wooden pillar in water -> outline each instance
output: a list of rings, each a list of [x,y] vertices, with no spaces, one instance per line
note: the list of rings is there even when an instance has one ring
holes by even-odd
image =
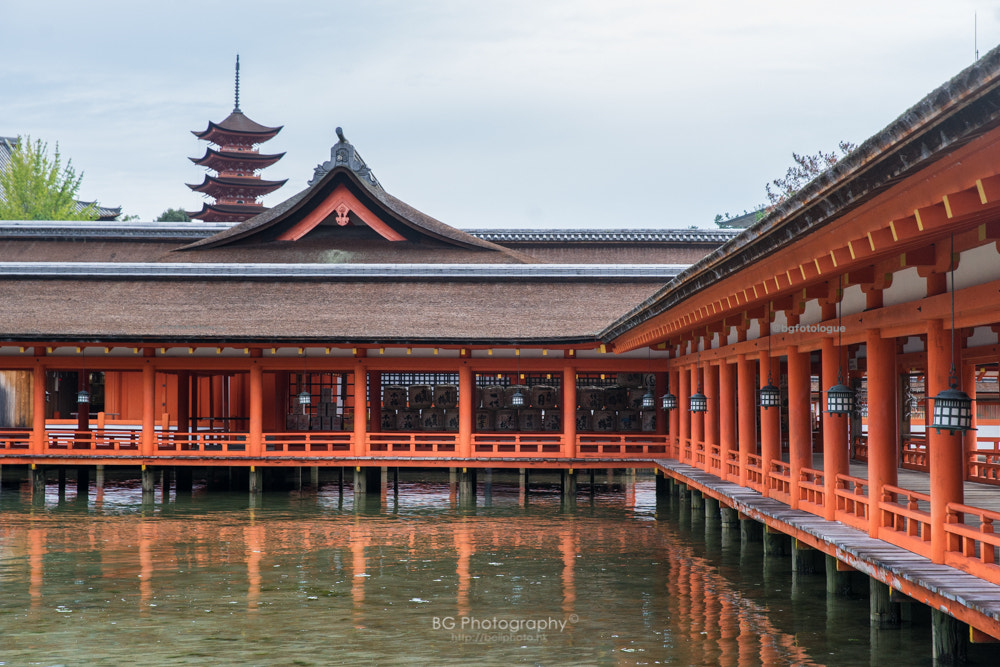
[[[968,626],[946,613],[937,609],[932,609],[932,656],[935,664],[963,664],[967,662],[968,654],[969,637]]]
[[[46,476],[46,471],[44,467],[32,464],[29,470],[29,478],[32,494],[32,502],[35,504],[43,504],[45,496]]]
[[[885,628],[896,627],[900,625],[900,604],[890,598],[891,588],[886,584],[870,576],[869,584],[870,623],[872,628]]]
[[[142,504],[153,504],[155,496],[155,478],[154,469],[149,466],[143,465],[141,469],[141,482]]]
[[[263,492],[263,469],[258,466],[251,466],[249,473],[249,492],[251,496],[260,496]]]
[[[763,525],[752,518],[746,517],[740,517],[741,538],[743,542],[759,542],[763,540]]]
[[[89,490],[90,474],[89,475],[90,469],[86,466],[81,466],[77,468],[77,498],[85,500],[87,499]]]
[[[827,594],[844,597],[852,595],[853,590],[852,582],[853,574],[853,569],[841,565],[839,560],[834,556],[826,554],[826,586]]]
[[[577,476],[575,471],[571,468],[561,470],[561,499],[563,507],[572,507],[576,505],[577,483]]]
[[[458,476],[458,497],[459,505],[463,507],[471,507],[476,505],[476,488],[477,484],[476,475],[476,470],[473,468],[462,468]]]

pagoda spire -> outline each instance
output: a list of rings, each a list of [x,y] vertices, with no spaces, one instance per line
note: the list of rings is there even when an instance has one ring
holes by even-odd
[[[237,54],[235,69],[235,105],[231,114],[220,123],[210,122],[206,130],[192,134],[217,146],[208,148],[202,158],[190,158],[195,163],[215,172],[207,174],[201,184],[188,184],[189,188],[204,195],[214,201],[204,203],[201,211],[187,212],[189,217],[207,222],[241,222],[267,210],[258,199],[282,187],[287,180],[274,181],[261,179],[259,171],[279,160],[285,153],[266,155],[259,152],[258,146],[274,137],[283,128],[263,126],[244,115],[239,106],[239,54]]]
[[[241,112],[239,105],[239,73],[240,67],[239,58],[239,54],[236,55],[235,76],[235,99],[234,112]]]

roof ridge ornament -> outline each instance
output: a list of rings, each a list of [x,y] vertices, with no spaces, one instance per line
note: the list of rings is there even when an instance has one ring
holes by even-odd
[[[240,72],[239,54],[236,55],[235,74],[235,103],[233,113],[242,113],[240,109],[239,102],[239,70]]]
[[[341,127],[337,127],[335,131],[339,141],[331,147],[331,159],[315,167],[313,178],[307,184],[311,186],[317,183],[325,176],[336,167],[342,166],[351,170],[367,185],[379,190],[383,190],[381,185],[363,159],[351,143],[347,140]]]

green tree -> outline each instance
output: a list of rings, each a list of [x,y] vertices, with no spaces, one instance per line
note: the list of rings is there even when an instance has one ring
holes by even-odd
[[[768,199],[772,208],[782,203],[811,181],[837,163],[841,157],[845,156],[856,148],[855,144],[842,140],[838,145],[840,156],[833,152],[826,153],[820,151],[813,155],[792,154],[794,165],[788,169],[784,177],[772,181],[765,186]]]
[[[0,220],[96,220],[98,216],[96,205],[90,204],[78,209],[76,198],[83,176],[82,172],[77,174],[70,160],[63,166],[57,143],[54,158],[48,156],[48,144],[38,140],[33,143],[29,137],[19,139],[13,148],[7,168],[0,170]]]
[[[191,221],[191,219],[183,209],[168,208],[168,209],[155,219],[155,221],[162,222],[184,222]]]

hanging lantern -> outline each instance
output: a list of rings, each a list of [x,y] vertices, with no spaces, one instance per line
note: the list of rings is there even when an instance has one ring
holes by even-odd
[[[759,393],[759,407],[766,409],[773,407],[780,407],[781,401],[781,393],[779,388],[773,385],[769,376],[768,384],[760,388]]]
[[[952,381],[950,387],[933,398],[933,420],[929,427],[937,429],[939,433],[943,429],[948,429],[952,434],[956,431],[963,432],[972,430],[972,400],[967,394],[959,389],[956,382]]]
[[[839,383],[827,389],[827,408],[826,412],[832,414],[850,414],[854,408],[855,393],[851,388],[841,383]]]
[[[668,392],[661,397],[661,408],[666,411],[670,411],[677,408],[677,397],[668,391]]]
[[[703,413],[707,412],[707,397],[703,394],[699,388],[698,392],[694,394],[690,397],[690,411],[696,413]]]
[[[298,402],[300,406],[303,406],[303,409],[311,404],[311,395],[307,390],[303,390],[302,392],[298,394]]]
[[[523,407],[525,402],[525,398],[523,394],[517,389],[514,394],[510,398],[510,403],[513,408],[518,408]]]
[[[645,393],[642,397],[641,403],[642,409],[652,409],[655,404],[655,397],[651,390]]]
[[[85,389],[81,389],[77,394],[77,404],[89,404],[91,400],[91,394]]]

